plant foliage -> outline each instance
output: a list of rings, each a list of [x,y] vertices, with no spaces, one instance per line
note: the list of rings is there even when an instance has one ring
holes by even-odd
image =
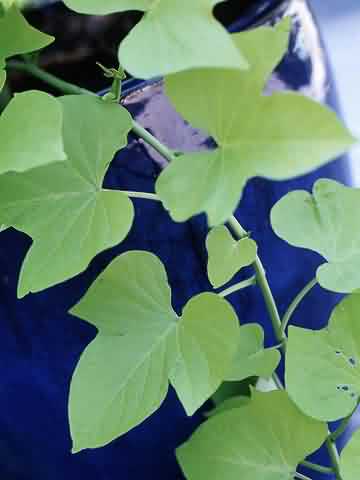
[[[279,181],[304,174],[345,152],[356,140],[330,109],[294,92],[264,94],[268,78],[287,51],[291,19],[282,20],[274,27],[261,27],[230,36],[212,14],[218,0],[66,0],[68,6],[81,13],[104,15],[127,10],[141,10],[145,15],[122,42],[119,50],[120,68],[105,69],[106,76],[113,79],[110,94],[101,98],[40,71],[30,56],[23,57],[23,68],[70,94],[57,98],[39,90],[16,94],[0,114],[0,232],[10,226],[32,237],[33,243],[23,263],[18,283],[18,297],[38,292],[65,281],[84,271],[97,254],[122,242],[136,220],[131,196],[161,202],[176,223],[205,212],[210,228],[206,242],[208,256],[207,271],[212,288],[220,289],[245,267],[255,275],[216,294],[211,289],[188,299],[180,314],[174,311],[165,267],[151,252],[129,251],[114,259],[70,312],[94,326],[98,333],[81,355],[70,383],[69,416],[74,453],[84,449],[102,447],[140,424],[159,408],[172,384],[187,415],[193,415],[209,398],[215,404],[193,436],[176,453],[187,480],[290,480],[298,476],[297,467],[326,441],[331,467],[306,463],[314,470],[334,474],[337,480],[356,480],[359,475],[359,436],[357,432],[339,459],[336,444],[360,400],[360,295],[360,233],[357,218],[360,202],[360,191],[325,178],[316,183],[313,192],[291,191],[274,206],[270,220],[275,233],[293,247],[313,249],[325,259],[315,277],[290,303],[282,320],[255,242],[233,215],[247,181],[256,175]],[[167,95],[180,116],[213,138],[215,148],[206,152],[173,152],[135,122],[119,102],[123,68],[141,78],[164,75]],[[108,190],[103,187],[104,177],[115,153],[125,147],[131,130],[171,162],[156,181],[156,193]],[[0,90],[6,83],[5,67],[14,67],[8,58],[45,48],[53,39],[30,26],[12,1],[0,3]],[[288,325],[300,301],[316,283],[328,291],[350,294],[335,307],[327,327],[318,331]],[[242,326],[226,296],[241,289],[252,287],[260,290],[278,343],[270,346],[258,321]],[[250,395],[235,394],[238,382],[255,378],[273,382],[269,392],[260,392],[260,387],[253,387]],[[276,372],[282,358],[285,362],[285,386]],[[330,435],[326,421],[341,420],[340,427]]]

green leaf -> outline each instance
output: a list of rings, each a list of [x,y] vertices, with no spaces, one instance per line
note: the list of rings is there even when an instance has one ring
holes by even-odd
[[[24,261],[19,280],[18,295],[22,297],[30,292],[36,292],[68,279],[84,270],[90,261],[97,253],[122,241],[128,233],[133,221],[133,206],[127,196],[120,192],[101,189],[105,173],[116,151],[127,144],[127,135],[131,127],[131,118],[126,110],[114,104],[107,104],[99,98],[88,96],[68,96],[61,99],[64,116],[64,127],[63,131],[67,161],[37,168],[25,173],[11,173],[0,176],[0,221],[8,226],[12,226],[30,235],[35,240]],[[38,148],[44,149],[40,141]],[[46,144],[48,139],[44,138]]]
[[[234,239],[228,229],[224,226],[220,226],[211,230],[207,237],[206,243],[208,254],[208,276],[210,281],[214,288],[220,287],[232,279],[233,276],[244,267],[250,265],[255,261],[257,253],[257,246],[255,241],[249,238],[245,238],[238,241]]]
[[[80,13],[86,14],[99,15],[103,15],[130,10],[135,10],[146,11],[150,9],[155,2],[152,0],[108,0],[105,2],[98,0],[65,0],[65,4],[70,8]]]
[[[188,415],[192,415],[218,388],[228,372],[239,341],[239,331],[238,320],[234,311],[227,301],[212,293],[203,293],[190,300],[186,306],[179,324],[178,333],[178,355],[177,362],[170,375],[170,379]]]
[[[21,172],[37,167],[58,161],[62,161],[66,159],[63,142],[62,129],[63,116],[60,102],[52,96],[40,91],[29,91],[24,93],[16,94],[0,117],[0,141],[1,147],[0,174],[10,171]]]
[[[253,376],[269,378],[276,369],[281,359],[281,353],[276,349],[264,349],[264,332],[262,328],[259,324],[248,324],[240,327],[240,338],[236,353],[231,368],[226,377],[227,381],[238,381]]]
[[[119,57],[121,65],[132,75],[139,78],[149,78],[194,68],[220,68],[239,69],[246,68],[247,64],[242,55],[233,42],[233,38],[213,16],[212,11],[214,7],[221,0],[170,0],[138,0],[134,2],[124,1],[90,2],[86,0],[68,0],[64,2],[71,8],[82,13],[104,14],[132,9],[138,9],[146,12],[141,21],[136,25],[122,42],[120,46]]]
[[[150,253],[133,251],[122,255],[115,260],[96,281],[82,300],[71,312],[96,326],[100,332],[83,353],[77,366],[71,384],[69,403],[69,415],[74,451],[102,446],[139,424],[156,410],[165,398],[168,388],[168,377],[175,360],[177,317],[171,307],[171,294],[164,267],[158,259]]]
[[[331,180],[320,179],[315,183],[312,195],[305,191],[293,191],[281,199],[274,207],[271,214],[271,223],[276,234],[293,246],[314,250],[324,257],[327,262],[320,266],[317,271],[317,280],[322,287],[335,292],[350,293],[360,288],[360,228],[358,224],[357,209],[360,204],[360,189],[350,188]]]
[[[319,331],[308,330],[296,327],[290,327],[287,349],[286,362],[286,384],[289,394],[303,412],[317,419],[328,421],[334,421],[349,415],[356,406],[360,392],[360,325],[359,321],[360,298],[359,294],[354,294],[344,299],[334,310],[331,316],[328,327]]]
[[[54,37],[45,34],[30,26],[19,10],[14,4],[5,10],[5,15],[0,16],[0,91],[5,82],[6,74],[3,69],[5,66],[5,60],[10,57],[15,55],[27,53],[44,48],[45,47],[54,41]]]
[[[228,370],[236,347],[239,331],[237,317],[229,303],[214,294],[206,293],[193,298],[184,309],[183,315],[179,320],[171,306],[171,294],[164,267],[155,256],[147,252],[134,251],[122,255],[115,260],[95,282],[72,313],[96,326],[100,332],[82,355],[72,380],[69,404],[71,430],[75,451],[102,446],[139,424],[158,408],[166,395],[170,378],[189,414],[199,407],[217,388]]]
[[[340,459],[340,471],[342,480],[358,480],[360,471],[360,430],[357,430],[352,437],[349,442],[342,451]]]
[[[249,60],[252,67],[247,72],[204,70],[197,70],[169,76],[166,81],[166,91],[179,113],[194,126],[205,129],[216,141],[217,148],[210,152],[187,153],[177,158],[161,173],[156,186],[157,193],[175,221],[182,222],[199,213],[205,212],[211,225],[221,224],[228,220],[236,208],[246,183],[251,177],[258,176],[279,180],[305,174],[346,150],[355,140],[328,108],[298,94],[286,92],[266,96],[262,95],[265,80],[287,49],[289,23],[286,19],[275,28],[265,27],[235,35],[236,42]]]
[[[298,464],[307,456],[320,447],[327,435],[327,429],[326,425],[303,415],[290,400],[285,391],[276,391],[265,394],[255,392],[250,403],[239,408],[234,408],[212,417],[197,430],[190,440],[177,450],[177,456],[187,480],[197,480],[202,479],[215,480],[219,479],[226,480],[292,480]]]

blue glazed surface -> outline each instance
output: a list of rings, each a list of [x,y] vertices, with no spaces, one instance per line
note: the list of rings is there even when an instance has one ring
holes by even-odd
[[[126,241],[119,246],[98,256],[85,273],[66,283],[36,295],[29,296],[22,301],[16,301],[16,284],[21,262],[31,242],[26,236],[13,230],[2,233],[0,239],[0,472],[2,479],[21,480],[57,480],[85,478],[89,480],[112,480],[117,477],[126,480],[174,480],[183,478],[173,452],[191,433],[201,420],[200,414],[187,418],[172,389],[160,410],[140,426],[105,448],[72,455],[67,416],[67,397],[71,375],[82,350],[95,335],[95,329],[66,312],[82,295],[97,276],[116,255],[127,250],[144,249],[157,253],[165,264],[173,291],[174,306],[179,312],[187,300],[196,293],[210,288],[206,274],[206,255],[204,243],[207,230],[204,218],[200,216],[184,224],[173,224],[159,203],[135,200],[136,222]],[[315,173],[289,182],[271,182],[258,178],[250,181],[236,215],[257,241],[281,312],[285,310],[290,300],[313,276],[320,259],[310,252],[293,249],[275,237],[269,225],[269,213],[272,206],[282,195],[295,188],[310,188],[317,177],[327,177],[349,182],[346,160],[337,160]],[[289,53],[269,83],[269,89],[293,88],[322,100],[332,101],[332,91],[316,27],[303,1],[296,1],[274,14],[272,20],[278,15],[291,11],[294,16],[294,29]],[[183,150],[208,147],[209,141],[185,124],[174,112],[163,94],[161,81],[149,85],[130,89],[123,102],[140,122],[171,147]],[[131,136],[129,146],[114,159],[106,179],[106,187],[153,192],[155,180],[164,165],[156,154],[140,141]],[[337,297],[316,287],[293,318],[298,325],[319,328],[325,324]],[[267,331],[267,341],[270,345],[273,340],[263,302],[256,289],[232,295],[231,300],[243,322],[260,321]],[[249,25],[250,19],[241,19],[241,26]],[[323,478],[312,474],[313,479]]]

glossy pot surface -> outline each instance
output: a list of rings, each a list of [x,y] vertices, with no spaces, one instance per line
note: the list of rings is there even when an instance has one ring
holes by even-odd
[[[66,283],[36,295],[30,295],[20,302],[16,298],[17,278],[21,263],[31,242],[26,236],[11,229],[0,235],[0,389],[0,473],[2,478],[17,480],[56,480],[85,478],[89,480],[136,479],[173,480],[183,478],[174,455],[175,448],[185,440],[202,420],[200,413],[191,418],[187,418],[172,389],[160,410],[136,429],[104,448],[72,455],[67,414],[67,397],[71,376],[80,354],[96,333],[94,328],[67,313],[107,264],[121,252],[136,249],[152,251],[160,257],[166,266],[173,293],[174,307],[179,311],[192,295],[210,288],[207,278],[205,242],[207,227],[203,215],[182,224],[174,224],[159,203],[135,200],[136,222],[126,241],[117,247],[98,256],[85,273]],[[320,259],[313,253],[292,248],[275,237],[269,225],[269,211],[277,200],[287,192],[296,188],[311,189],[313,182],[320,177],[336,178],[349,183],[347,160],[341,159],[330,163],[315,173],[288,182],[272,182],[259,178],[250,181],[236,214],[258,243],[260,254],[267,268],[270,283],[282,313],[291,299],[313,276]],[[252,23],[260,23],[260,13],[266,13],[266,21],[274,22],[286,13],[293,16],[293,31],[288,54],[269,82],[268,90],[294,89],[319,100],[333,102],[333,89],[318,31],[310,12],[303,0],[288,2],[256,2],[256,9],[239,19],[234,28],[248,27]],[[169,146],[181,150],[209,148],[209,140],[186,124],[174,111],[164,95],[162,83],[158,81],[145,84],[129,83],[123,103],[138,121]],[[131,136],[129,146],[115,157],[106,178],[106,187],[154,192],[154,182],[164,165],[163,160],[142,142]],[[339,298],[316,287],[293,318],[298,325],[319,328],[326,323],[331,308]],[[269,345],[274,341],[262,299],[256,288],[230,297],[243,323],[257,321],[264,325]]]

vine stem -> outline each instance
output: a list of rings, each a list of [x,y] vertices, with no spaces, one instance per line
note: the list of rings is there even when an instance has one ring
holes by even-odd
[[[317,464],[304,460],[305,461],[301,462],[301,465],[309,469],[316,471],[320,473],[329,474],[327,475],[332,475],[334,474],[334,470],[330,467],[327,467]]]
[[[246,288],[251,286],[256,285],[256,277],[254,274],[254,276],[235,284],[224,290],[218,293],[219,296],[225,297],[235,292]]]
[[[294,473],[296,479],[301,480],[312,480],[311,478],[304,475],[300,473],[296,472],[295,471],[295,475]]]
[[[326,441],[326,445],[334,471],[335,476],[336,480],[342,480],[342,477],[340,471],[340,460],[339,455],[336,444],[329,436]]]
[[[356,411],[360,403],[360,399],[359,399],[356,405],[350,414],[342,420],[337,428],[329,436],[329,440],[335,443],[338,438],[344,433],[353,415]]]
[[[287,327],[292,316],[298,306],[304,298],[311,290],[317,283],[317,279],[315,278],[314,278],[304,287],[294,299],[285,313],[282,320],[281,325],[281,330],[284,335]]]
[[[277,341],[282,345],[282,350],[285,351],[286,337],[281,328],[281,321],[274,298],[267,279],[265,270],[259,256],[257,256],[253,265],[255,270],[257,282],[263,295],[267,310],[269,314]],[[240,239],[246,237],[247,233],[235,217],[234,215],[229,219],[229,223],[234,232]]]
[[[37,78],[47,84],[55,88],[64,93],[69,94],[85,94],[96,95],[89,90],[82,88],[71,83],[65,81],[49,73],[39,67],[33,63],[15,60],[11,60],[7,62],[6,66],[8,69],[20,71],[27,73]]]
[[[143,192],[131,191],[120,190],[120,192],[126,195],[131,198],[137,198],[151,200],[160,202],[160,200],[158,196],[156,194],[152,193]]]
[[[7,68],[10,69],[25,72],[37,78],[47,84],[50,85],[65,94],[86,95],[91,95],[96,96],[96,93],[63,80],[47,72],[33,63],[21,61],[12,60],[7,62]],[[149,145],[153,147],[156,151],[170,162],[175,160],[176,156],[174,152],[173,152],[152,135],[144,128],[133,119],[132,126],[132,132]]]

